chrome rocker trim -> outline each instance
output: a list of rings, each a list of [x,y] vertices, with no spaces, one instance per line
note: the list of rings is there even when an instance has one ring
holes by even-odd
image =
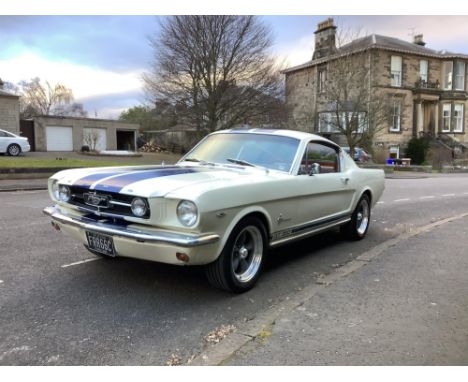
[[[84,217],[72,217],[62,213],[56,206],[46,207],[43,211],[44,214],[51,217],[55,221],[62,224],[77,227],[86,230],[100,233],[112,236],[116,236],[134,240],[138,242],[147,242],[168,244],[181,247],[195,247],[215,243],[219,240],[219,236],[215,234],[184,234],[161,231],[153,232],[128,228],[105,223],[97,222],[91,219]]]

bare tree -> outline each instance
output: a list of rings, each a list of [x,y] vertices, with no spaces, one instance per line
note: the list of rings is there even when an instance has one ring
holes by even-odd
[[[85,129],[83,133],[83,140],[84,144],[88,146],[91,152],[92,151],[96,151],[96,150],[100,136],[99,131],[95,129]]]
[[[151,70],[143,76],[146,91],[152,101],[168,100],[193,124],[199,129],[206,129],[210,131],[231,127],[269,113],[272,106],[276,109],[278,100],[282,94],[282,80],[273,59],[267,53],[273,42],[269,29],[256,16],[228,16],[173,16],[162,22],[160,37],[151,40],[151,45],[154,50],[155,60]]]
[[[361,146],[369,147],[377,133],[388,126],[389,117],[391,112],[389,96],[375,86],[371,77],[372,54],[370,50],[358,51],[354,48],[339,43],[343,41],[356,40],[349,34],[353,32],[347,31],[345,35],[340,35],[337,40],[340,45],[334,58],[329,60],[322,75],[326,76],[322,83],[318,83],[319,89],[319,100],[317,106],[319,127],[328,126],[329,132],[337,132],[344,135],[350,148],[350,154],[354,155],[355,147]],[[355,32],[355,36],[361,32]]]
[[[74,102],[73,91],[60,83],[53,86],[47,81],[42,84],[40,79],[36,77],[29,81],[21,81],[19,84],[19,91],[21,96],[20,103],[20,110],[22,118],[27,118],[39,115],[74,116],[82,117],[87,116],[87,112],[83,108],[82,104]]]

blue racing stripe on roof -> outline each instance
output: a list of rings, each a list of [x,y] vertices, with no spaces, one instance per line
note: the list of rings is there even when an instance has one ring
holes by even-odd
[[[97,183],[93,189],[98,191],[119,192],[125,187],[132,183],[149,179],[192,173],[204,171],[204,169],[175,167],[164,168],[147,170],[123,174]]]

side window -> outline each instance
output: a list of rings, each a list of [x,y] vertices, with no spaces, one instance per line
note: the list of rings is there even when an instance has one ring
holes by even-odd
[[[5,132],[1,131],[0,132],[0,137],[7,137],[7,134]]]
[[[314,173],[312,174],[332,173],[339,172],[339,153],[332,147],[319,143],[313,142],[309,142],[302,159],[300,169],[298,175]]]

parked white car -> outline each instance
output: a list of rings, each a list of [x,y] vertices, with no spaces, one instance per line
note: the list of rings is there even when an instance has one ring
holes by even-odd
[[[216,287],[235,292],[243,292],[253,287],[261,272],[268,249],[289,243],[335,227],[340,227],[345,236],[352,239],[363,239],[369,227],[371,209],[379,199],[384,189],[384,174],[382,170],[360,169],[350,157],[336,144],[319,136],[290,130],[234,129],[217,132],[207,136],[175,165],[64,170],[49,178],[49,193],[56,205],[43,211],[52,218],[52,225],[80,241],[93,253],[108,257],[123,256],[179,265],[205,265],[208,279]]]
[[[27,138],[20,136],[4,130],[0,130],[0,153],[5,153],[11,156],[17,156],[21,154],[21,152],[30,152],[30,146]]]

